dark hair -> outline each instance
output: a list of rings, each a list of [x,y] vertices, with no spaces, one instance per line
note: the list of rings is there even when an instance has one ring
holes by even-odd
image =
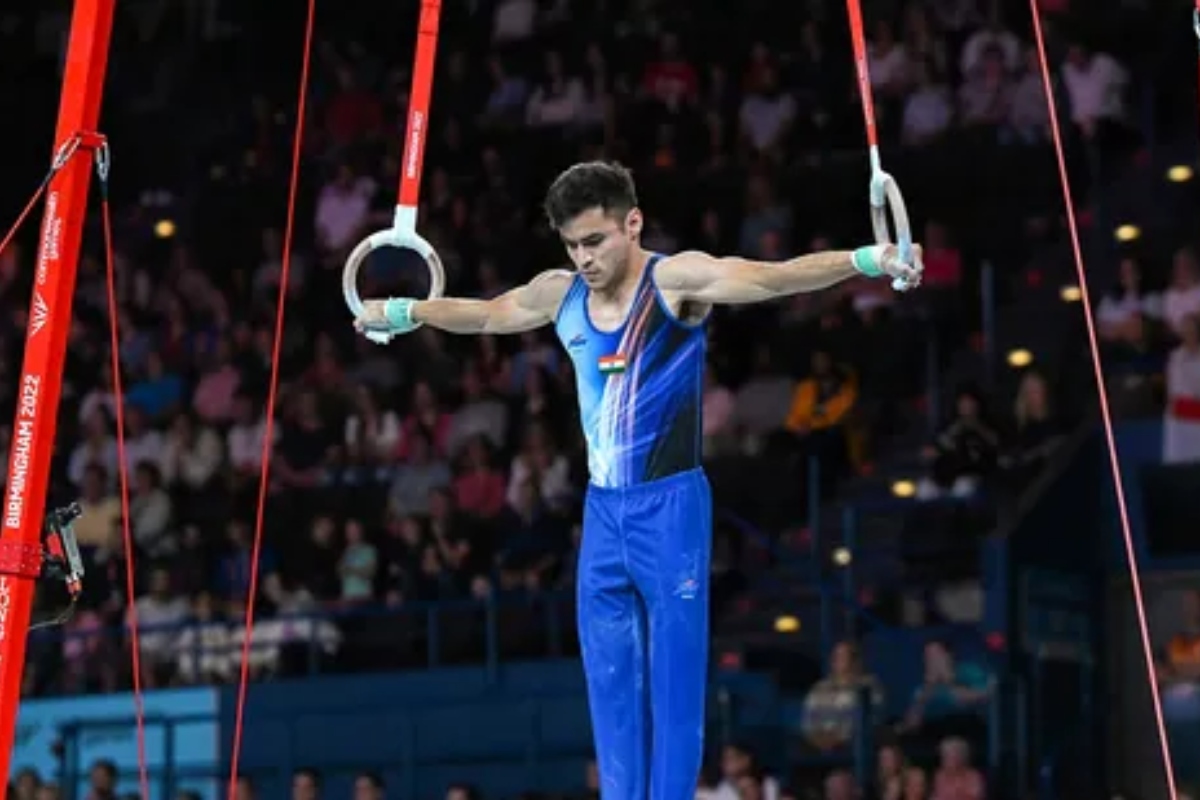
[[[591,161],[576,164],[559,175],[547,191],[544,208],[551,226],[557,230],[579,215],[593,208],[599,208],[606,214],[623,216],[637,205],[636,190],[631,172],[616,162]]]
[[[310,779],[318,790],[322,788],[323,782],[322,774],[316,768],[308,767],[302,767],[295,770],[292,774],[293,780],[300,778],[306,777]]]
[[[365,780],[369,782],[374,789],[381,790],[385,788],[385,783],[383,778],[379,773],[371,771],[361,772],[357,777],[356,780]]]

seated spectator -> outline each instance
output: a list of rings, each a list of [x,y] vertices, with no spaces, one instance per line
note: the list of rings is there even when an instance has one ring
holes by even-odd
[[[216,476],[224,457],[222,443],[217,433],[207,425],[198,423],[189,413],[184,412],[177,415],[166,438],[158,462],[164,485],[179,488],[191,493],[197,493],[207,488]]]
[[[1129,82],[1128,71],[1109,54],[1093,52],[1077,42],[1068,48],[1065,63],[1062,67],[1062,78],[1070,101],[1071,119],[1086,139],[1102,143],[1125,124],[1126,110],[1124,92]]]
[[[779,370],[774,362],[771,349],[768,345],[760,344],[754,350],[750,376],[737,391],[734,404],[732,423],[740,439],[740,451],[748,456],[762,452],[768,437],[781,430],[787,417],[795,387],[793,381]]]
[[[918,147],[930,144],[940,139],[954,121],[954,110],[949,89],[932,73],[929,64],[919,62],[914,68],[914,89],[905,99],[901,135],[904,144],[911,147]]]
[[[859,800],[862,796],[862,790],[853,774],[846,770],[835,770],[826,777],[824,787],[824,800]]]
[[[974,736],[981,733],[983,707],[991,693],[992,680],[987,670],[977,664],[957,661],[948,646],[944,642],[931,641],[924,648],[924,680],[915,690],[902,724],[904,730],[918,733],[921,739],[935,741],[951,733]]]
[[[463,513],[481,519],[492,519],[504,509],[506,491],[506,483],[503,473],[494,467],[486,438],[478,436],[468,442],[460,460],[458,474],[454,481],[455,504]]]
[[[411,515],[424,516],[429,513],[429,496],[433,490],[451,486],[453,479],[448,464],[431,450],[429,441],[422,428],[414,426],[405,436],[407,460],[397,466],[389,492],[389,511],[395,515],[402,517]]]
[[[225,683],[232,677],[236,662],[231,643],[232,628],[238,622],[226,620],[218,614],[217,604],[210,592],[198,592],[192,599],[190,614],[178,637],[175,647],[177,654],[175,665],[177,678],[185,684]]]
[[[980,395],[972,389],[959,392],[955,407],[955,417],[939,434],[934,444],[925,448],[923,455],[930,464],[930,475],[922,479],[918,488],[918,497],[922,499],[934,499],[948,494],[959,498],[970,497],[980,488],[984,479],[991,474],[996,464],[1001,441],[999,435],[988,421]]]
[[[910,767],[904,771],[902,800],[930,800],[928,774],[921,767]]]
[[[1049,383],[1042,374],[1029,370],[1022,376],[1013,409],[1014,435],[1008,452],[1000,461],[1016,488],[1022,488],[1036,475],[1061,441],[1063,432],[1061,420],[1056,417],[1051,400]]]
[[[1007,28],[997,7],[989,16],[986,25],[981,26],[968,37],[963,46],[959,61],[960,72],[965,77],[985,68],[984,63],[992,53],[997,55],[1002,69],[1006,72],[1015,72],[1019,66],[1022,52],[1020,39]]]
[[[136,600],[134,613],[129,614],[129,625],[135,618],[139,634],[141,662],[144,672],[143,679],[148,687],[162,686],[168,683],[170,672],[174,665],[174,657],[179,632],[176,628],[187,620],[189,609],[187,600],[172,594],[171,575],[165,568],[155,568],[150,574],[148,591]]]
[[[1143,271],[1138,261],[1132,257],[1122,258],[1119,266],[1117,285],[1101,299],[1096,315],[1100,337],[1107,343],[1136,342],[1141,332],[1143,320],[1161,320],[1163,312],[1163,297],[1158,293],[1150,291],[1145,284]]]
[[[217,570],[216,583],[217,594],[226,598],[235,596],[244,598],[248,594],[250,582],[250,574],[253,563],[253,550],[252,533],[249,526],[244,521],[234,519],[228,522],[226,530],[226,539],[229,550],[219,561]],[[259,574],[265,578],[277,569],[274,551],[268,544],[263,544],[260,550],[258,564]],[[332,556],[326,563],[331,567],[337,562]]]
[[[942,741],[939,746],[939,766],[935,774],[933,790],[929,800],[981,800],[985,797],[986,785],[980,772],[971,766],[971,754],[970,747],[966,740],[952,736]]]
[[[110,433],[110,422],[104,411],[98,409],[84,420],[83,429],[84,440],[73,448],[67,467],[67,475],[72,484],[78,487],[83,485],[86,471],[94,465],[100,468],[108,484],[105,488],[115,487],[116,483],[118,464],[118,454],[115,437]]]
[[[510,129],[516,127],[523,118],[525,108],[530,92],[528,83],[522,76],[512,73],[502,57],[494,55],[489,59],[488,66],[491,85],[481,119],[481,123],[484,127]]]
[[[216,352],[201,373],[192,397],[191,407],[201,421],[216,425],[222,425],[232,420],[236,397],[241,384],[241,376],[233,362],[233,353],[231,344],[228,339],[222,338],[218,344]]]
[[[758,792],[752,796],[766,800],[779,800],[780,790],[778,781],[774,778],[763,774],[752,751],[746,745],[736,744],[726,744],[722,750],[720,768],[721,780],[715,789],[709,793],[710,800],[741,800],[747,796],[745,783],[749,783],[752,792]]]
[[[510,490],[509,507],[496,523],[502,537],[496,557],[503,588],[510,589],[521,587],[531,591],[550,585],[554,570],[558,567],[564,547],[565,539],[562,520],[547,513],[540,497],[537,484],[531,479],[527,479]]]
[[[133,535],[140,549],[150,557],[157,558],[172,554],[178,547],[178,542],[170,532],[173,510],[171,498],[162,487],[159,469],[153,462],[138,463],[130,495],[130,519]]]
[[[536,487],[540,500],[549,510],[560,511],[573,499],[575,492],[570,480],[570,466],[566,457],[558,450],[544,426],[536,425],[526,431],[521,450],[514,458],[511,466],[507,494],[509,505],[516,507],[519,503],[521,487],[527,482],[532,482]]]
[[[518,394],[529,386],[527,380],[530,373],[540,371],[552,376],[557,373],[563,361],[561,350],[556,343],[548,342],[535,331],[522,333],[519,338],[519,350],[511,359],[509,394]]]
[[[797,111],[794,99],[780,87],[775,71],[767,68],[762,74],[757,83],[745,96],[739,112],[739,127],[742,140],[751,152],[775,159],[782,159],[784,146],[795,122]]]
[[[827,488],[842,477],[848,465],[847,425],[857,400],[857,381],[848,368],[835,362],[828,350],[818,349],[811,356],[811,374],[796,386],[785,423],[786,430],[794,436],[798,445],[806,457],[816,457],[820,460],[822,483]]]
[[[476,577],[490,575],[492,542],[479,535],[482,529],[474,527],[460,515],[449,492],[444,489],[436,489],[430,496],[430,517],[428,526],[446,574],[460,591],[466,592]]]
[[[562,394],[554,379],[555,372],[539,365],[524,370],[524,383],[510,400],[508,418],[510,422],[508,428],[509,438],[534,426],[540,426],[553,433],[560,431],[567,418],[567,411],[562,400]],[[506,441],[497,446],[508,447],[512,442]]]
[[[281,489],[312,490],[324,482],[329,461],[336,449],[339,439],[320,414],[317,395],[310,390],[302,390],[288,405],[287,414],[279,425],[280,437],[276,444],[276,454],[272,462],[272,472],[277,475]]]
[[[938,220],[931,220],[925,225],[924,252],[925,273],[923,275],[923,286],[927,286],[940,296],[936,303],[936,309],[941,313],[957,313],[958,291],[963,279],[963,261],[961,252],[952,241],[949,229]]]
[[[86,427],[95,416],[97,411],[101,413],[100,419],[106,422],[115,419],[116,409],[115,397],[113,390],[111,369],[106,365],[101,369],[99,383],[86,392],[79,404],[78,420]]]
[[[1192,315],[1184,319],[1180,328],[1181,344],[1171,352],[1168,361],[1166,379],[1167,406],[1164,423],[1164,463],[1200,463],[1200,315]]]
[[[421,439],[427,456],[437,459],[445,458],[449,451],[450,436],[452,428],[452,416],[444,410],[438,396],[430,383],[423,380],[417,382],[413,388],[409,410],[402,422],[402,433],[397,456],[402,461],[412,460],[417,438]]]
[[[113,638],[107,634],[105,618],[97,611],[85,610],[73,616],[64,626],[62,648],[63,671],[60,689],[67,695],[78,695],[88,693],[111,693],[116,691],[118,686],[117,665],[120,653]],[[40,666],[35,662],[31,662],[27,668],[31,678],[36,678]]]
[[[1110,395],[1110,401],[1114,414],[1136,417],[1155,415],[1161,412],[1161,383],[1166,361],[1160,338],[1155,334],[1156,326],[1142,314],[1130,319],[1122,339],[1112,342],[1107,349],[1106,369]]]
[[[935,75],[944,76],[950,67],[947,42],[935,25],[928,10],[922,5],[910,4],[904,7],[903,18],[903,40],[906,53],[914,64],[925,64]]]
[[[163,436],[149,424],[147,418],[139,407],[127,403],[124,414],[125,428],[125,467],[131,475],[140,463],[147,462],[156,465],[163,446]],[[115,478],[117,474],[114,469],[111,475]]]
[[[1200,591],[1188,590],[1181,594],[1181,624],[1168,640],[1164,649],[1164,656],[1157,664],[1157,679],[1167,687],[1176,683],[1200,685]]]
[[[119,497],[109,489],[105,469],[99,464],[94,463],[89,465],[83,474],[82,489],[79,501],[82,513],[73,526],[78,544],[88,554],[106,543],[115,524],[121,517],[121,503]]]
[[[1024,66],[1013,84],[1007,124],[1002,134],[1002,142],[1030,145],[1042,143],[1050,139],[1050,124],[1039,57],[1035,48],[1028,48],[1024,57]]]
[[[398,416],[393,410],[380,408],[379,400],[375,391],[369,386],[360,384],[353,391],[353,411],[346,417],[344,437],[344,444],[348,461],[353,464],[375,465],[389,463],[399,448],[401,435],[401,428]]]
[[[258,477],[261,466],[265,433],[265,421],[249,396],[239,394],[234,403],[233,423],[226,435],[226,448],[229,464],[236,477],[243,478]],[[274,434],[278,438],[279,432],[277,427]]]
[[[587,104],[583,83],[579,78],[567,74],[561,54],[551,51],[544,57],[544,72],[541,80],[535,87],[526,105],[526,123],[533,128],[567,128],[583,123]]]
[[[1190,248],[1182,248],[1175,255],[1174,259],[1171,284],[1163,294],[1163,316],[1168,327],[1173,335],[1181,338],[1183,325],[1186,318],[1200,314],[1200,267],[1195,252]]]
[[[1009,120],[1013,88],[1005,68],[1003,54],[999,49],[989,48],[984,52],[980,68],[969,73],[959,91],[959,117],[962,124],[967,130],[982,130],[992,134]]]
[[[857,646],[853,642],[843,641],[834,646],[830,660],[829,673],[811,688],[805,698],[801,732],[805,742],[819,752],[828,753],[846,748],[850,745],[861,716],[871,724],[876,723],[883,708],[883,688],[875,676],[864,672]],[[866,709],[859,708],[863,699],[871,705]]]
[[[335,262],[341,261],[357,243],[367,222],[370,198],[374,188],[374,182],[358,177],[350,165],[342,164],[337,169],[334,178],[321,189],[316,206],[315,230],[318,246],[327,260]],[[343,70],[346,79],[353,79],[349,70]]]
[[[469,364],[463,371],[461,384],[462,402],[451,416],[447,437],[446,452],[449,459],[456,459],[471,440],[482,436],[493,448],[502,448],[507,443],[509,415],[505,404],[489,390],[483,381],[477,369]]]
[[[345,545],[337,566],[341,582],[341,601],[353,603],[370,600],[373,596],[376,574],[378,567],[378,554],[376,548],[368,541],[362,524],[358,519],[347,520],[344,528],[345,536]]]
[[[904,793],[905,774],[909,767],[903,750],[897,744],[887,744],[878,749],[876,762],[875,783],[874,788],[878,800],[902,800]]]
[[[148,419],[156,421],[164,418],[179,408],[183,399],[184,384],[180,375],[167,370],[159,353],[152,351],[147,355],[145,371],[143,377],[128,387],[125,393],[126,404],[140,409]]]
[[[885,99],[900,97],[907,91],[911,80],[911,64],[904,45],[896,41],[894,32],[890,23],[881,20],[874,25],[874,34],[868,42],[868,63],[872,89]]]
[[[733,393],[726,387],[720,383],[710,364],[705,370],[705,385],[703,395],[703,451],[706,457],[711,457],[727,449],[731,440],[735,403]]]

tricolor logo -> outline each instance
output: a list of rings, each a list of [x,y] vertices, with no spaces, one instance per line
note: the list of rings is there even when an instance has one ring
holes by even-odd
[[[623,355],[617,354],[600,357],[598,364],[601,373],[607,375],[621,374],[627,369],[627,360]]]

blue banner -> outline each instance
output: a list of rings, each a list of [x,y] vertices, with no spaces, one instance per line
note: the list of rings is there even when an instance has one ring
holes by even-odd
[[[25,701],[20,705],[14,750],[11,761],[13,773],[31,767],[44,779],[64,783],[75,782],[80,790],[75,796],[85,797],[89,771],[98,760],[114,763],[118,773],[117,795],[138,794],[138,751],[133,694],[125,694]],[[172,800],[182,790],[195,791],[205,800],[215,800],[219,763],[219,691],[208,688],[144,692],[146,760],[150,779],[150,800]]]

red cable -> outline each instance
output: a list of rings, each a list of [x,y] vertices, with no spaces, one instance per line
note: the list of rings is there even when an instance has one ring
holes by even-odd
[[[36,206],[48,186],[51,179],[57,170],[52,170],[43,182],[35,191],[26,205],[0,243],[0,255],[4,252],[23,225],[28,216]]]
[[[119,313],[116,288],[115,264],[110,207],[107,191],[106,178],[101,175],[102,208],[111,345],[111,365],[117,435],[118,468],[122,522],[122,534],[126,565],[126,588],[128,604],[128,624],[130,631],[139,778],[141,797],[150,798],[145,739],[145,722],[141,675],[139,624],[136,605],[134,545],[132,537],[124,420],[124,402],[120,363]]]
[[[1178,795],[1156,673],[1138,561],[1122,478],[1122,470],[1116,444],[1113,423],[1106,393],[1103,369],[1083,258],[1059,123],[1037,0],[1030,0],[1034,30],[1061,185],[1063,194],[1089,343],[1090,354],[1096,382],[1111,471],[1113,479],[1142,646],[1170,799],[1177,800]]]
[[[233,736],[228,794],[229,800],[236,800],[240,751],[243,729],[251,647],[266,503],[269,485],[270,462],[274,435],[274,411],[276,402],[291,262],[300,167],[302,158],[303,138],[315,16],[316,0],[309,0],[299,88],[286,221],[268,392],[265,413],[265,426],[256,520],[252,551],[244,633]]]

